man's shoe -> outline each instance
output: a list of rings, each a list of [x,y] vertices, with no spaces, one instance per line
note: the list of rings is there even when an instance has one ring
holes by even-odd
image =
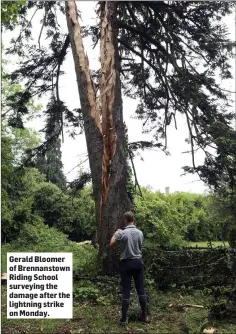
[[[150,323],[150,320],[148,316],[144,316],[141,318],[141,322],[146,323],[146,324]]]
[[[121,326],[125,326],[127,323],[127,318],[126,320],[120,319],[119,324]]]

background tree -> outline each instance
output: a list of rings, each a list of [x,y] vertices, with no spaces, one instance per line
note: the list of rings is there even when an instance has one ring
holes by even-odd
[[[206,241],[227,240],[225,232],[226,228],[220,219],[215,217],[215,212],[212,206],[212,196],[187,193],[168,194],[168,195],[153,191],[147,188],[142,188],[143,197],[136,197],[135,201],[136,209],[136,216],[138,227],[139,225],[144,232],[146,241],[154,246],[164,247],[185,245],[188,241]]]
[[[209,220],[216,225],[220,226],[222,233],[222,240],[228,240],[231,247],[235,249],[236,243],[235,244],[236,239],[235,228],[236,224],[235,220],[236,210],[236,195],[235,190],[226,187],[216,191],[211,194],[209,200]]]
[[[40,138],[36,133],[25,126],[28,119],[34,119],[41,107],[35,104],[34,101],[29,101],[28,106],[29,110],[29,114],[25,117],[26,121],[17,123],[14,111],[9,106],[5,105],[7,97],[13,93],[23,92],[21,85],[11,85],[7,80],[4,66],[3,65],[2,78],[2,188],[2,241],[14,243],[17,238],[20,245],[25,239],[25,244],[30,241],[27,235],[32,235],[35,239],[35,230],[39,227],[39,233],[46,233],[46,226],[52,227],[66,234],[70,239],[78,242],[91,239],[95,232],[95,211],[90,188],[82,189],[87,180],[83,181],[76,190],[72,187],[68,190],[69,194],[67,194],[54,184],[47,182],[46,176],[42,175],[38,169],[30,167],[24,167],[25,162],[28,166],[28,151],[40,145]],[[78,180],[81,180],[85,173],[81,174]],[[19,241],[19,234],[24,239]],[[42,228],[44,223],[45,229]],[[25,232],[29,230],[28,234]]]
[[[35,148],[40,144],[40,140],[34,131],[22,127],[22,122],[18,122],[18,118],[13,109],[12,109],[5,104],[7,97],[14,93],[22,91],[21,85],[11,85],[6,78],[4,70],[4,66],[2,66],[2,112],[1,135],[2,145],[1,147],[2,161],[2,241],[7,242],[12,240],[17,237],[18,233],[25,223],[32,223],[40,218],[32,214],[31,210],[33,202],[33,192],[39,183],[43,181],[43,176],[39,174],[37,170],[30,168],[23,168],[22,164],[28,157],[26,151]],[[40,108],[31,101],[29,101],[27,106],[31,114]],[[14,127],[10,126],[14,124]]]
[[[36,162],[36,166],[42,174],[43,173],[46,177],[47,182],[51,182],[55,184],[60,188],[64,190],[66,189],[66,179],[63,170],[62,158],[61,149],[61,139],[58,137],[59,129],[61,122],[61,114],[57,111],[59,111],[56,106],[55,101],[51,101],[46,112],[46,120],[45,139],[47,143],[47,150],[43,150],[41,154],[37,156]]]
[[[55,185],[47,182],[42,182],[34,193],[34,202],[32,208],[33,212],[43,218],[44,223],[50,227],[53,227],[67,235],[70,240],[78,242],[86,240],[91,240],[96,230],[94,201],[93,201],[90,187],[86,187],[80,191],[77,195],[67,194],[63,193],[61,189]]]

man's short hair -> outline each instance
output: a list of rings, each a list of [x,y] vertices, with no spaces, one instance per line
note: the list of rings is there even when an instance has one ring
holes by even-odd
[[[124,214],[124,218],[128,223],[129,221],[129,223],[134,221],[134,214],[131,212],[127,212]]]

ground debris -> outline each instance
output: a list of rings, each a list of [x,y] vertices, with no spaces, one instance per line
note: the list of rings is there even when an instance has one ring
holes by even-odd
[[[2,273],[1,278],[1,284],[6,284],[7,282],[7,273]]]
[[[201,309],[205,307],[203,305],[191,304],[180,304],[172,303],[168,305],[168,307],[173,308],[179,311],[188,311],[186,310],[190,307],[197,308],[201,308]]]
[[[217,329],[216,329],[212,327],[208,328],[206,328],[203,330],[203,334],[214,334],[218,333]]]
[[[61,327],[56,329],[51,333],[54,334],[71,334],[72,332],[71,328],[67,327]]]

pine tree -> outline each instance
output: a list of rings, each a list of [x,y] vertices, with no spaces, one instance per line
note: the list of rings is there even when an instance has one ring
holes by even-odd
[[[48,106],[46,113],[46,120],[45,139],[47,143],[47,149],[37,156],[36,161],[36,166],[46,177],[47,182],[51,182],[55,184],[64,191],[66,188],[66,179],[63,170],[62,158],[61,149],[61,140],[59,136],[60,132],[61,116],[60,110],[54,100],[51,100]]]

